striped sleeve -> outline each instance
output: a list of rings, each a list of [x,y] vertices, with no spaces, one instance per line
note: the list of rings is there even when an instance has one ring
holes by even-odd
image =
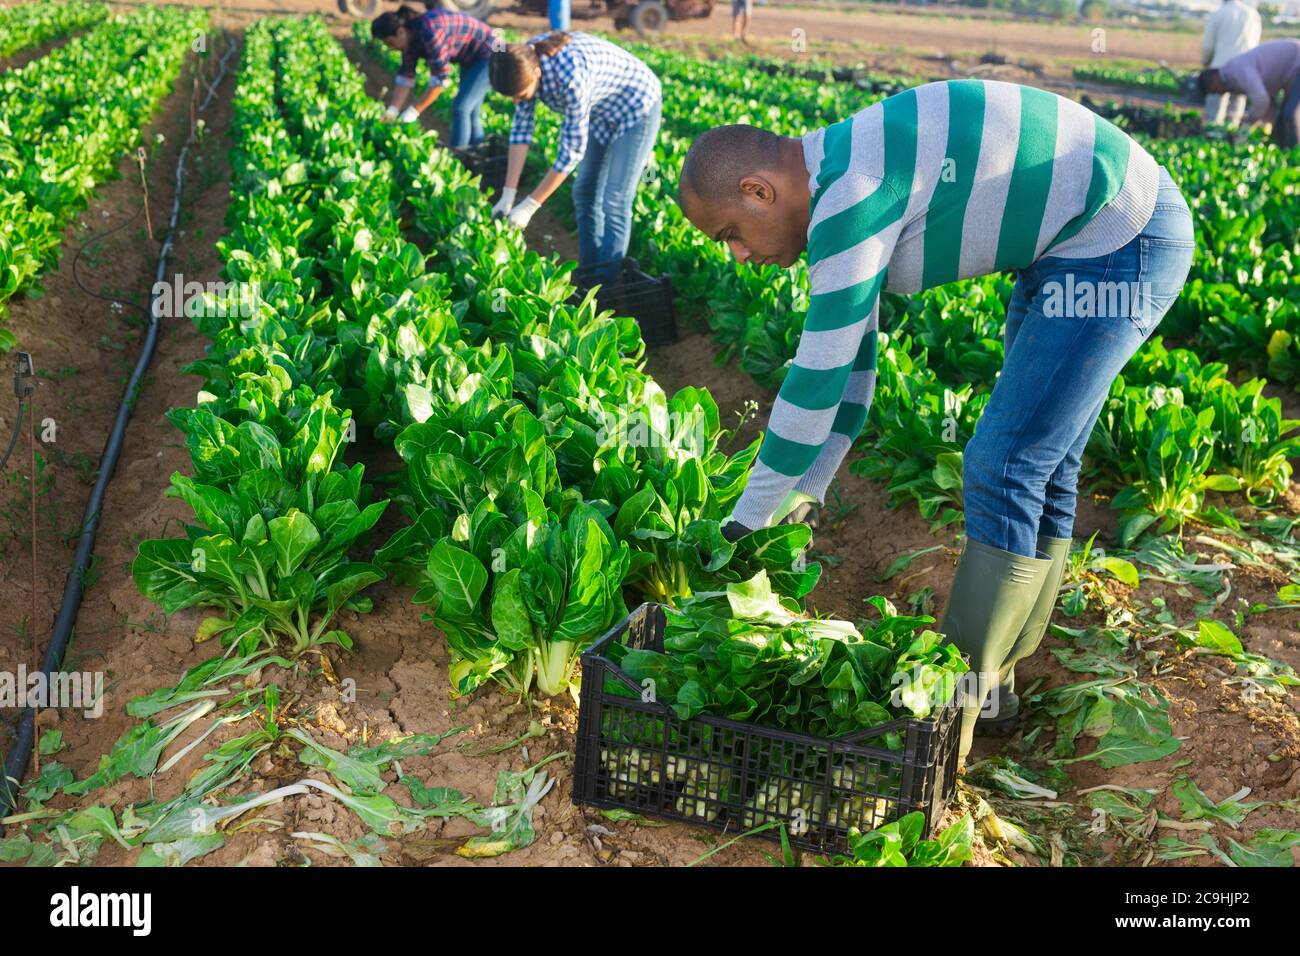
[[[879,301],[891,255],[900,232],[907,201],[889,181],[847,171],[838,176],[815,208],[808,248],[811,302],[795,358],[775,401],[761,449],[746,488],[733,513],[734,520],[751,529],[765,527],[786,495],[795,487],[821,497],[853,439],[861,431],[874,390]]]

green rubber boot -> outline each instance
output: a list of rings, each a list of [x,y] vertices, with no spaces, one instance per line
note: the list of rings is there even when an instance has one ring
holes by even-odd
[[[1002,736],[1014,733],[1019,724],[1019,697],[1014,693],[1015,681],[1015,665],[1037,651],[1046,633],[1056,602],[1060,585],[1068,559],[1072,539],[1040,536],[1037,541],[1038,556],[1047,558],[1052,562],[1035,605],[1012,649],[999,671],[997,715],[979,717],[974,731],[978,735]]]
[[[975,724],[988,692],[997,689],[998,674],[1022,634],[1038,600],[1052,563],[1051,559],[1029,558],[968,539],[956,572],[941,629],[948,640],[969,656],[971,673],[964,687],[959,765],[963,764],[971,746]]]
[[[999,672],[1001,686],[1009,692],[1013,690],[1015,685],[1014,665],[1035,653],[1043,640],[1055,609],[1059,588],[1067,565],[1072,539],[1039,536],[1037,546],[1039,555],[1046,557],[1052,562],[1032,612],[1015,644]]]

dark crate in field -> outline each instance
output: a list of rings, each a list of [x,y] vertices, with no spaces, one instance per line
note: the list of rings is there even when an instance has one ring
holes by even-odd
[[[612,642],[623,642],[629,647],[662,651],[666,618],[661,606],[645,603],[582,655],[582,685],[573,794],[573,803],[624,809],[738,833],[782,821],[793,844],[817,852],[846,852],[848,829],[871,830],[915,810],[925,814],[925,833],[929,836],[952,796],[956,778],[960,715],[955,695],[930,718],[897,720],[837,738],[821,738],[709,716],[682,721],[669,706],[654,701],[604,654]],[[903,735],[902,751],[868,742],[892,731]],[[778,826],[758,835],[779,840]]]
[[[489,135],[481,144],[455,149],[454,151],[463,164],[473,173],[478,174],[481,178],[480,186],[483,190],[496,191],[504,186],[508,155],[508,144],[500,134]]]
[[[637,260],[627,257],[622,260],[617,280],[601,284],[597,292],[597,307],[602,310],[609,309],[620,315],[631,316],[637,320],[643,340],[648,348],[670,344],[677,340],[677,326],[671,279],[667,276],[653,277],[641,273]],[[590,288],[596,284],[591,267],[578,267],[571,276],[578,290],[573,299],[579,303]]]

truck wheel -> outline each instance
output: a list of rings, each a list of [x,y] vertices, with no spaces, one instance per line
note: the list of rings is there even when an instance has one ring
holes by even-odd
[[[360,19],[372,19],[379,13],[379,0],[338,0],[338,6],[341,12]]]
[[[480,19],[486,20],[494,8],[494,0],[443,0],[443,6]]]
[[[659,32],[665,28],[669,18],[668,8],[659,0],[644,0],[631,9],[630,19],[631,26],[641,35]]]

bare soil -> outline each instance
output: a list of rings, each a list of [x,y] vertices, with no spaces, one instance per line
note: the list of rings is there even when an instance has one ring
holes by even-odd
[[[749,28],[748,44],[756,53],[787,54],[797,40],[807,41],[806,56],[817,56],[833,50],[888,53],[906,51],[925,56],[979,55],[988,52],[1047,57],[1087,58],[1093,56],[1094,30],[1105,29],[1106,56],[1191,65],[1198,62],[1200,35],[1147,28],[1117,22],[1101,24],[1080,21],[1063,23],[1011,17],[957,17],[920,13],[901,13],[879,5],[859,10],[755,5]],[[722,37],[731,43],[733,30],[730,4],[715,4],[711,17],[671,22],[663,37]],[[504,27],[547,29],[546,18],[523,15],[512,10],[492,13],[491,21]],[[574,4],[574,28],[613,30],[613,19],[603,13],[594,17],[585,5]]]
[[[829,4],[803,5],[755,5],[749,31],[750,44],[757,52],[777,54],[788,53],[798,30],[807,42],[806,56],[820,56],[843,45],[851,50],[884,52],[909,51],[922,56],[954,56],[998,52],[1022,56],[1086,59],[1097,55],[1190,67],[1199,64],[1200,34],[1118,21],[1095,23],[1083,21],[1057,22],[994,13],[904,10],[881,4],[852,9]],[[351,18],[339,13],[337,4],[324,0],[233,0],[222,5],[222,16],[243,18],[270,13],[317,13],[346,24]],[[669,40],[689,37],[732,38],[730,4],[716,3],[710,17],[671,22],[661,37]],[[580,0],[572,5],[573,28],[613,31],[614,23],[602,3],[585,4]],[[492,12],[490,23],[505,28],[541,31],[549,28],[545,17],[523,14],[517,6]],[[1105,30],[1105,54],[1094,53],[1096,29]]]

